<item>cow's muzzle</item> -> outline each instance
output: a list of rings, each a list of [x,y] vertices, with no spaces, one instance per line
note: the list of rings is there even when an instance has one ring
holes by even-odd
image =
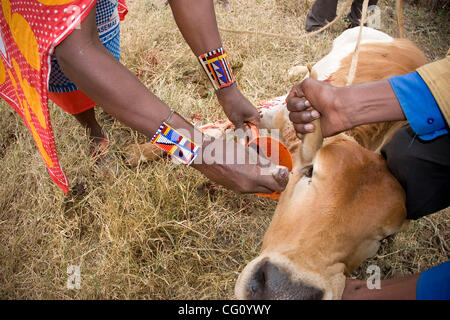
[[[324,295],[324,291],[318,288],[313,285],[309,285],[300,280],[296,281],[292,279],[291,274],[282,267],[272,262],[267,257],[254,264],[245,268],[238,281],[235,292],[238,299],[261,300],[317,300],[322,299]]]

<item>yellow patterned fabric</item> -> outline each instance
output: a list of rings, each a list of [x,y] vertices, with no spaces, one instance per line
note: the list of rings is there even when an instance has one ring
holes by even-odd
[[[48,78],[50,67],[50,57],[55,47],[59,43],[73,31],[96,4],[96,0],[0,0],[0,94],[3,99],[8,102],[23,119],[32,136],[49,172],[51,179],[67,193],[69,188],[69,182],[60,165],[56,149],[54,136],[50,120],[50,115],[48,107]]]

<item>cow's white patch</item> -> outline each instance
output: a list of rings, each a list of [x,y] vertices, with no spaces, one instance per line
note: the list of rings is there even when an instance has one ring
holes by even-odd
[[[261,115],[261,127],[263,128],[272,129],[277,127],[274,122],[277,114],[284,108],[287,112],[285,98],[286,100],[287,94],[273,99],[269,101],[258,107],[258,109]]]
[[[355,50],[357,40],[359,31],[359,27],[354,27],[356,28],[348,29],[333,41],[333,46],[331,52],[315,64],[313,68],[317,75],[317,80],[326,80],[335,72],[341,67],[341,61]],[[361,39],[361,44],[374,43],[391,43],[394,39],[383,32],[364,26]]]

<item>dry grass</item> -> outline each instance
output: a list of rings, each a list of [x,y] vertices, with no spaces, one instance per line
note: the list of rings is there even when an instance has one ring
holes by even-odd
[[[116,161],[110,164],[110,174],[95,170],[89,157],[86,136],[74,119],[55,107],[51,110],[61,162],[71,182],[72,189],[68,198],[51,182],[30,135],[19,118],[6,103],[1,102],[0,121],[0,299],[113,299],[197,299],[232,298],[235,279],[246,263],[258,254],[264,232],[275,208],[275,203],[251,195],[239,196],[222,189],[212,192],[198,190],[206,180],[193,169],[184,169],[164,160],[132,168],[128,168],[120,155],[125,146],[134,141],[144,141],[143,137],[113,121],[102,121],[112,141]],[[176,27],[168,7],[156,8],[148,0],[128,0],[130,12],[122,28],[123,62],[136,73],[144,84],[164,101],[188,117],[198,113],[205,122],[224,117],[210,87],[203,78],[198,64]],[[261,37],[223,34],[223,40],[228,50],[241,89],[254,102],[283,94],[294,84],[287,79],[286,72],[293,65],[311,63],[318,60],[329,50],[332,40],[344,30],[345,24],[340,21],[320,38],[307,40],[301,43]],[[385,277],[410,274],[449,259],[450,214],[448,210],[413,223],[409,230],[388,241],[376,257],[370,260],[381,266]],[[257,30],[298,35],[304,33],[304,17],[310,5],[306,0],[231,0],[231,10],[216,7],[219,25],[238,29]],[[418,43],[432,61],[444,55],[449,45],[448,11],[444,15],[406,6],[406,34]],[[80,265],[82,278],[81,290],[67,290],[67,269],[68,265]],[[382,0],[383,30],[395,36],[396,32],[390,1]],[[363,267],[354,276],[366,277]]]

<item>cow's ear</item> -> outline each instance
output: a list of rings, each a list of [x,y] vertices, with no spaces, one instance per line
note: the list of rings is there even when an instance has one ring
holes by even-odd
[[[315,132],[305,134],[300,150],[300,160],[303,167],[307,166],[312,164],[314,158],[318,150],[322,147],[323,141],[323,137],[320,124],[320,119],[312,121],[315,127]]]
[[[301,156],[301,151],[303,142],[295,136],[295,133],[294,134],[295,138],[294,138],[296,141],[290,145],[289,151],[290,151],[292,159],[292,170],[299,170],[303,168]],[[293,130],[291,131],[295,132],[293,128]]]
[[[305,134],[303,138],[303,142],[300,150],[301,164],[305,167],[312,164],[314,158],[317,152],[321,148],[323,141],[323,137],[320,123],[320,119],[317,119],[312,122],[315,128],[314,132]],[[309,74],[310,78],[317,79],[316,71],[312,69],[311,65],[308,65]],[[310,108],[314,108],[313,106]]]

